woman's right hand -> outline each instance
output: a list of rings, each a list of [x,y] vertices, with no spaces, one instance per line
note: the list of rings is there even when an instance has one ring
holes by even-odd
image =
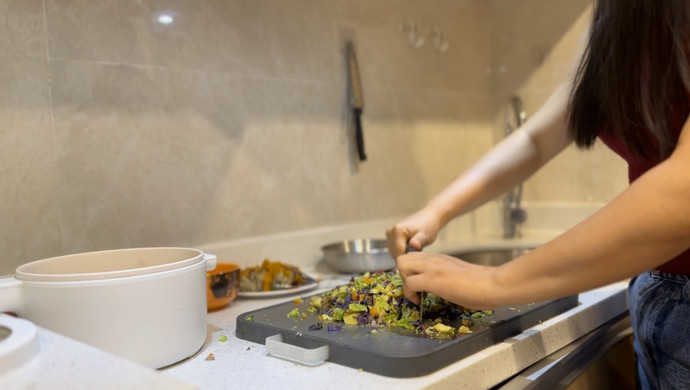
[[[434,242],[441,227],[441,223],[439,217],[432,211],[427,209],[423,209],[406,218],[402,221],[387,229],[386,233],[387,239],[387,243],[390,254],[395,259],[406,252],[406,247],[408,244],[419,252],[424,247]]]

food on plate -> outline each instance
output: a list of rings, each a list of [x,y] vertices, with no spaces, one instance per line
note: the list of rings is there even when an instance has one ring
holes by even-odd
[[[424,320],[420,320],[419,307],[405,298],[403,294],[401,277],[398,271],[388,272],[366,273],[354,278],[347,284],[312,297],[306,310],[310,313],[317,313],[319,322],[344,323],[348,325],[370,326],[374,334],[377,329],[385,327],[406,329],[418,334],[434,338],[454,338],[471,332],[470,327],[476,321],[491,315],[491,311],[470,310],[429,293],[427,293],[422,305],[424,305]],[[288,316],[295,318],[300,318],[299,309],[293,309]],[[330,331],[340,330],[339,324],[325,327]],[[323,325],[315,325],[310,330],[322,329]]]
[[[298,267],[275,261],[264,259],[263,263],[259,266],[245,268],[240,271],[240,291],[247,292],[254,292],[269,291],[294,287],[301,285],[311,280],[302,273]]]

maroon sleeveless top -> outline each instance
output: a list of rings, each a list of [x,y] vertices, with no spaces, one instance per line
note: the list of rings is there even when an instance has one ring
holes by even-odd
[[[630,152],[622,141],[612,131],[601,131],[598,137],[611,149],[623,158],[628,164],[628,174],[630,184],[650,169],[658,164],[661,160],[641,160],[637,158]],[[677,274],[690,275],[690,248],[684,252],[672,259],[656,268],[658,271]]]

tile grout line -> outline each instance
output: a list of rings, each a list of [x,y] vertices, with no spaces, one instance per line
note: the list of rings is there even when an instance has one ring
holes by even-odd
[[[52,143],[52,153],[53,169],[58,170],[56,144],[57,144],[54,112],[54,108],[52,92],[53,86],[50,68],[50,61],[51,61],[49,45],[46,0],[42,0],[43,19],[45,54],[45,58],[47,77],[47,86],[49,117],[49,128],[51,133]],[[59,175],[54,175],[54,183],[57,214],[57,220],[60,248],[60,252],[64,253],[65,249],[64,240],[64,227],[62,215],[63,211],[61,206],[62,200],[61,191],[59,183]]]

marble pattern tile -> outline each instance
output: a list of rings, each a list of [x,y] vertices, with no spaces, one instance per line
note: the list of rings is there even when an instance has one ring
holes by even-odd
[[[513,1],[507,0],[489,0],[488,5],[491,25],[495,27],[489,30],[490,48],[490,68],[493,75],[490,94],[501,103],[507,100],[511,95],[525,88],[525,84],[540,67],[547,67],[559,66],[561,61],[571,62],[584,27],[579,19],[581,15],[588,13],[593,0],[557,0],[548,2],[536,0]],[[559,45],[564,38],[566,41],[557,58],[549,56]],[[553,76],[547,81],[551,85]],[[555,76],[560,80],[563,74]],[[541,78],[539,82],[544,83],[545,79]]]
[[[53,95],[57,164],[60,176],[65,244],[68,249],[100,249],[117,246],[192,244],[199,240],[200,227],[205,223],[205,207],[214,197],[214,186],[223,180],[225,170],[229,169],[242,145],[244,134],[242,123],[243,102],[239,83],[225,75],[200,75],[168,70],[54,61],[51,65],[51,76],[54,80]]]
[[[0,217],[13,223],[3,225],[0,249],[14,257],[1,271],[10,272],[17,263],[60,254],[117,247],[160,245],[191,246],[403,215],[415,211],[493,144],[496,96],[518,86],[537,103],[545,91],[531,78],[535,62],[517,62],[519,72],[502,75],[486,71],[517,52],[506,49],[501,33],[525,25],[528,12],[495,0],[382,1],[244,0],[229,1],[135,0],[113,2],[78,0],[0,0],[0,156],[3,161]],[[364,129],[368,161],[359,164],[354,156],[342,40],[349,32],[354,36],[364,87]],[[517,35],[540,50],[558,46],[538,74],[555,73],[572,38],[558,39],[573,16],[563,12],[557,22],[545,24],[552,36],[533,29]],[[575,200],[598,199],[612,191],[604,177],[580,178],[603,191],[587,193],[571,186],[555,192],[548,169],[543,178],[534,178],[534,200],[557,196]],[[428,40],[418,49],[409,48],[401,24],[413,20]],[[427,34],[431,27],[439,27],[450,44],[448,52],[437,52]],[[521,4],[537,7],[539,0],[520,0]],[[172,24],[159,23],[159,16],[172,17]],[[559,166],[568,166],[568,155]]]
[[[333,31],[329,23],[315,18],[308,19],[293,11],[288,19],[283,15],[261,11],[261,7],[251,5],[265,2],[245,2],[205,1],[201,2],[145,0],[129,2],[59,1],[46,0],[49,34],[49,48],[52,58],[93,61],[136,66],[150,66],[211,72],[223,72],[262,77],[280,77],[326,81],[332,80],[337,74],[331,47]],[[172,22],[166,25],[159,22],[160,15],[171,17]]]
[[[44,58],[46,54],[46,37],[43,6],[42,0],[0,0],[0,55],[8,55]]]
[[[575,55],[585,36],[592,9],[592,0],[570,1],[562,0],[546,3],[533,0],[522,2],[513,2],[502,0],[491,0],[489,4],[491,19],[496,28],[490,31],[492,72],[504,67],[506,71],[493,75],[491,89],[494,135],[502,137],[507,109],[507,101],[510,95],[516,94],[521,97],[528,117],[535,113],[576,62]],[[600,142],[591,150],[583,151],[571,146],[525,182],[523,198],[525,202],[547,202],[556,200],[566,202],[603,203],[610,200],[627,187],[627,166],[622,160]],[[533,19],[527,18],[527,14],[533,13],[536,5],[543,6]],[[555,31],[554,35],[544,34],[543,31]]]
[[[0,275],[13,272],[16,267],[28,261],[41,259],[61,252],[60,214],[57,201],[58,195],[54,160],[52,130],[50,120],[50,105],[48,72],[45,61],[40,59],[7,57],[0,56],[0,104],[0,200],[0,248],[4,252],[0,265]]]

